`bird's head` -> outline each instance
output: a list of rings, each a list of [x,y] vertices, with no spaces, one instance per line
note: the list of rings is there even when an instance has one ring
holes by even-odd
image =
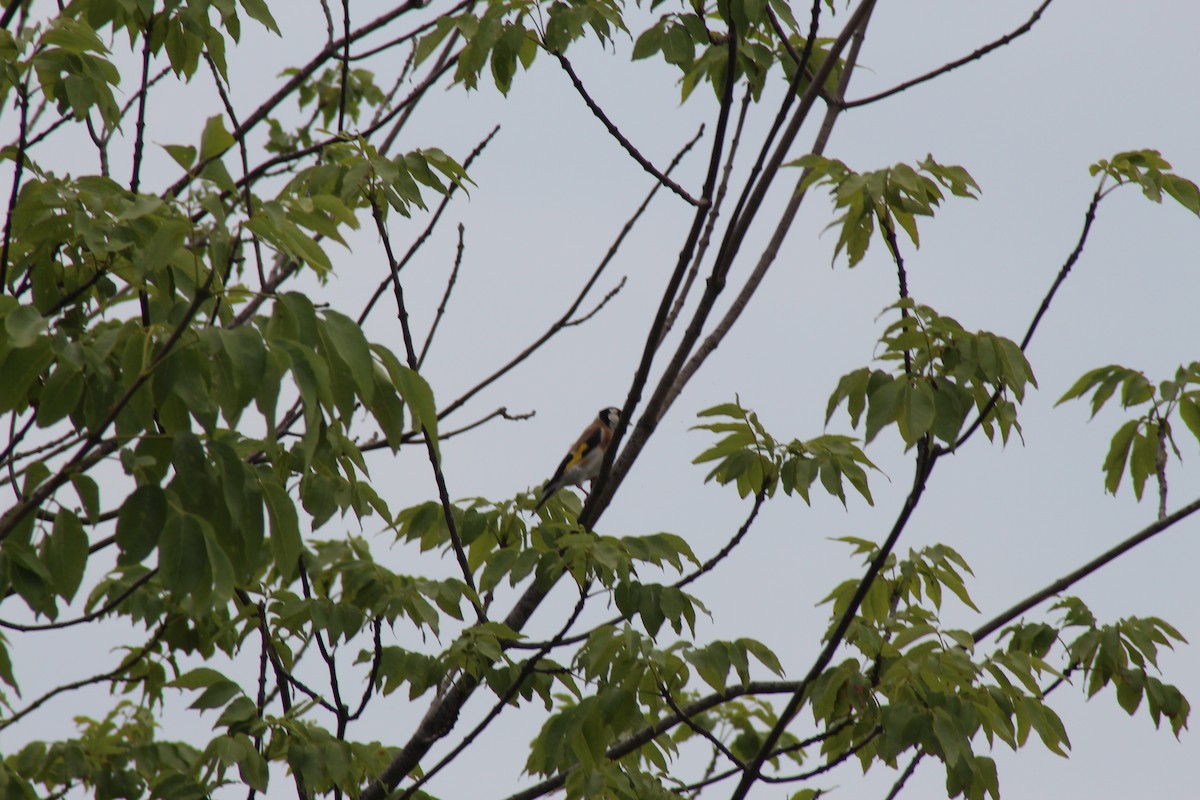
[[[609,428],[615,428],[620,418],[620,409],[615,407],[606,407],[599,412],[598,416],[600,423]]]

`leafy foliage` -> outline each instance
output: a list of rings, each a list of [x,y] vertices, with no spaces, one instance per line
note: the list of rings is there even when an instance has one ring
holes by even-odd
[[[1164,480],[1169,444],[1177,459],[1183,459],[1170,423],[1177,414],[1194,438],[1200,443],[1200,362],[1178,367],[1174,379],[1161,381],[1156,387],[1142,372],[1115,365],[1098,368],[1085,373],[1059,400],[1059,404],[1091,394],[1091,406],[1093,419],[1120,388],[1119,402],[1123,410],[1146,405],[1144,414],[1123,423],[1114,435],[1103,466],[1106,490],[1115,495],[1127,470],[1137,499],[1141,500],[1148,478],[1155,477],[1161,484]]]
[[[980,415],[983,429],[991,440],[997,427],[1005,443],[1012,431],[1021,432],[1015,405],[1023,401],[1027,386],[1038,386],[1031,367],[1017,343],[987,331],[969,332],[954,319],[940,315],[931,308],[905,298],[887,309],[900,312],[899,318],[887,326],[880,341],[879,360],[897,365],[895,373],[864,367],[842,376],[827,405],[826,423],[845,401],[854,428],[865,418],[865,439],[869,444],[884,427],[894,424],[908,448],[928,435],[953,447],[972,408]]]
[[[1131,184],[1140,186],[1146,197],[1160,204],[1164,193],[1178,202],[1191,213],[1200,216],[1200,188],[1192,181],[1169,171],[1171,166],[1156,149],[1120,152],[1109,159],[1101,160],[1090,167],[1091,175],[1102,174],[1116,181],[1118,185]]]
[[[702,424],[696,428],[727,434],[716,444],[696,457],[693,463],[718,462],[706,478],[724,484],[735,483],[740,496],[745,497],[751,494],[771,496],[781,483],[786,494],[796,493],[811,505],[810,488],[818,479],[825,490],[845,503],[844,481],[848,482],[869,503],[873,503],[865,469],[875,467],[849,436],[824,435],[805,442],[795,440],[786,444],[779,443],[763,428],[755,413],[735,403],[716,406],[701,412],[700,417],[725,417],[731,421]]]
[[[885,236],[892,236],[899,226],[916,247],[920,242],[916,219],[920,216],[932,217],[945,197],[944,189],[959,197],[976,198],[979,187],[964,167],[938,164],[931,155],[913,167],[903,163],[867,173],[856,173],[841,161],[809,154],[789,164],[806,169],[805,186],[828,184],[835,208],[846,211],[828,227],[840,227],[839,238],[834,251],[834,260],[845,248],[851,268],[857,265],[867,252],[877,219]]]

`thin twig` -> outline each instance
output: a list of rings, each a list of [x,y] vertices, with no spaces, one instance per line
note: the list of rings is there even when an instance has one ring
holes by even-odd
[[[1064,591],[1079,581],[1146,541],[1200,510],[1200,498],[1154,522],[1086,563],[1077,569],[1054,581],[1006,610],[972,632],[973,639],[977,642],[1046,600]]]
[[[706,208],[709,202],[703,198],[698,200],[665,174],[657,169],[619,130],[592,98],[583,85],[568,59],[560,52],[552,52],[578,92],[594,115],[598,118],[613,137],[617,140],[630,156],[642,166],[645,171],[654,176],[657,180],[691,205]]]
[[[19,711],[14,712],[12,716],[0,721],[0,730],[5,729],[22,719],[58,695],[94,684],[115,680],[130,670],[149,654],[166,632],[167,628],[165,623],[159,626],[149,640],[138,650],[130,654],[113,670],[57,687],[45,693]]]
[[[403,269],[429,237],[458,188],[458,183],[451,183],[447,192],[442,199],[423,231],[413,242],[398,263],[398,269]],[[376,303],[391,283],[390,275],[382,279],[356,320],[361,327]],[[469,154],[463,163],[463,169],[467,170],[500,130],[500,126],[496,125],[489,133]]]
[[[204,57],[210,68],[218,93],[232,124],[236,129],[240,127],[237,116],[224,83],[211,56],[205,51]],[[258,236],[251,231],[250,237],[255,259],[260,288],[260,292],[266,292],[267,287],[261,243]],[[236,139],[239,149],[243,177],[249,173],[248,147],[244,136]],[[248,184],[242,186],[243,198],[247,218],[253,218],[255,211],[252,193]]]
[[[509,412],[507,407],[500,407],[481,418],[462,427],[438,434],[438,442],[444,442],[475,429],[496,418],[500,418],[510,421],[525,421],[536,415],[536,411],[514,414]],[[400,438],[400,443],[424,442],[423,432],[415,430],[404,433]],[[386,440],[372,440],[361,446],[360,451],[365,452],[390,447]]]
[[[1074,248],[1060,269],[1046,294],[1043,298],[1020,344],[1021,351],[1025,351],[1030,343],[1041,320],[1049,308],[1057,292],[1082,254],[1095,219],[1099,203],[1106,196],[1104,179],[1102,177],[1096,189],[1085,213],[1084,223],[1080,235]],[[963,445],[975,432],[991,412],[1003,391],[1003,387],[998,387],[989,400],[970,425],[949,450],[952,451]]]
[[[439,412],[439,419],[445,418],[461,407],[474,396],[522,363],[564,328],[577,311],[604,271],[615,257],[625,240],[662,186],[658,181],[651,188],[639,206],[626,222],[593,272],[571,304],[558,319],[551,324],[542,335],[502,366],[469,389]],[[667,169],[667,175],[672,172],[703,135],[704,129],[703,124],[695,136],[679,150]]]
[[[691,715],[682,710],[674,699],[668,687],[660,679],[658,683],[659,693],[675,715],[680,718],[687,727],[711,743],[713,747],[740,770],[745,770],[745,763],[731,752],[726,745],[709,730],[696,722]]]
[[[0,248],[0,296],[7,292],[8,280],[9,257],[12,233],[12,221],[22,179],[26,154],[28,134],[29,88],[29,75],[19,86],[19,102],[20,123],[17,148],[15,156],[14,170],[3,233],[3,242]],[[14,2],[5,13],[5,26],[20,3]]]
[[[381,618],[377,616],[372,620],[373,634],[373,653],[372,664],[361,699],[357,708],[349,717],[348,721],[356,721],[362,716],[371,697],[378,679],[382,663],[383,650],[381,639]]]
[[[577,326],[585,323],[591,319],[596,315],[623,289],[627,282],[627,276],[622,276],[621,280],[601,299],[593,309],[580,317],[572,319],[562,324],[564,328]]]
[[[1040,19],[1043,13],[1053,0],[1045,0],[1025,23],[1013,31],[964,57],[882,92],[852,101],[843,101],[843,107],[848,109],[872,103],[899,93],[951,71],[980,58],[1027,33]]]
[[[327,666],[330,688],[333,694],[334,702],[334,713],[336,721],[336,738],[344,741],[349,712],[341,697],[340,682],[335,658],[332,651],[335,646],[331,638],[330,644],[327,648],[321,632],[314,622],[312,636],[316,641],[320,655]],[[298,561],[298,571],[305,600],[311,601],[313,597],[309,577],[302,556]]]
[[[486,622],[486,613],[481,604],[473,576],[458,529],[441,464],[440,454],[433,440],[426,435],[425,440],[426,450],[437,488],[452,547],[466,585],[469,589],[468,597],[475,610],[479,622]],[[369,199],[377,230],[383,243],[390,273],[398,318],[400,324],[407,362],[410,369],[417,372],[417,360],[402,285],[399,278],[399,268],[391,246],[390,236],[378,202],[373,194]]]
[[[439,304],[433,321],[421,349],[417,362],[418,370],[422,367],[438,327],[444,315],[452,292],[456,284],[464,252],[464,236],[465,230],[464,225],[460,222],[457,227],[458,235],[458,240],[455,258],[449,278],[442,298]]]
[[[341,64],[338,121],[338,132],[346,131],[345,120],[349,73],[349,48],[351,39],[350,30],[350,17],[349,0],[342,0],[343,24],[343,46],[340,60]]]
[[[925,751],[919,751],[914,756],[892,787],[885,800],[894,800],[903,789],[907,781],[914,773],[918,765],[925,755]]]
[[[690,268],[666,321],[660,343],[674,326],[675,322],[683,307],[699,272],[699,268],[707,252],[731,178],[733,164],[737,154],[752,94],[752,87],[748,85],[743,95],[742,103],[720,182],[702,234],[691,262]]]
[[[157,575],[158,571],[157,567],[149,571],[111,601],[95,611],[73,619],[38,625],[26,625],[5,620],[0,620],[0,627],[21,632],[33,632],[62,629],[85,623],[91,622],[104,616],[117,608],[128,598]]]

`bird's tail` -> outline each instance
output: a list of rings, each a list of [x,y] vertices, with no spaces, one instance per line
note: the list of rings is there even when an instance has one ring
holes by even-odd
[[[560,487],[554,486],[552,482],[547,482],[542,489],[540,496],[533,509],[535,514],[550,498]]]

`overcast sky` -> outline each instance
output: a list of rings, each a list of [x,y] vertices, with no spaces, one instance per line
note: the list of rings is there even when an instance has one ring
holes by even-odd
[[[950,199],[934,220],[921,220],[921,250],[903,241],[912,296],[965,325],[1018,339],[1078,236],[1095,183],[1087,165],[1123,149],[1156,148],[1185,176],[1200,180],[1200,116],[1193,83],[1200,72],[1200,7],[1188,3],[1057,0],[1030,34],[976,63],[891,99],[850,112],[839,121],[826,153],[862,171],[926,156],[967,167],[983,189],[980,201]],[[976,571],[969,587],[982,615],[947,602],[943,622],[970,629],[1154,520],[1155,502],[1136,503],[1127,483],[1115,498],[1104,494],[1100,465],[1123,414],[1106,410],[1089,423],[1086,404],[1053,405],[1081,373],[1111,362],[1142,369],[1157,382],[1200,355],[1197,318],[1199,222],[1175,203],[1156,206],[1128,187],[1104,201],[1088,246],[1027,352],[1040,384],[1021,411],[1025,442],[991,445],[981,436],[940,464],[898,551],[942,541],[958,550]],[[470,174],[477,185],[451,209],[406,275],[416,330],[431,321],[454,255],[457,222],[466,229],[461,277],[425,371],[440,401],[452,399],[536,337],[567,305],[651,183],[593,118],[553,60],[541,56],[506,99],[487,86],[469,95],[458,87],[429,98],[401,139],[400,149],[438,145],[460,159],[498,123],[502,130]],[[739,396],[777,437],[807,439],[823,433],[826,400],[842,374],[872,362],[884,307],[895,300],[895,272],[879,241],[854,271],[831,259],[837,232],[821,232],[833,216],[825,193],[810,195],[770,275],[740,322],[674,406],[599,525],[604,534],[641,534],[664,530],[684,535],[702,560],[724,546],[750,507],[732,489],[702,484],[706,469],[689,463],[711,440],[692,427],[698,410]],[[564,334],[452,419],[463,423],[501,406],[537,415],[525,423],[494,423],[444,448],[451,495],[505,498],[544,481],[581,427],[604,405],[622,405],[658,298],[691,218],[684,204],[664,192],[622,249],[599,293],[628,277],[624,290],[591,322]],[[713,614],[698,626],[698,641],[752,635],[776,650],[792,679],[804,674],[817,652],[828,609],[814,606],[834,585],[863,571],[837,535],[883,539],[909,486],[912,466],[892,428],[867,450],[885,474],[870,476],[876,503],[778,497],[721,571],[692,587]],[[1018,754],[995,750],[1004,798],[1186,797],[1200,782],[1200,753],[1194,735],[1155,731],[1144,709],[1128,719],[1108,690],[1087,703],[1079,690],[1061,690],[1053,699],[1074,744],[1069,762],[1033,743]],[[862,97],[958,57],[1022,24],[1037,3],[880,2],[848,95]],[[663,166],[716,107],[704,87],[681,106],[674,67],[629,60],[630,40],[618,38],[615,54],[589,42],[570,51],[580,76],[622,130],[652,161]],[[1199,522],[1190,519],[1073,588],[1104,622],[1129,614],[1162,616],[1200,644]],[[245,114],[273,90],[281,68],[305,62],[325,39],[319,2],[275,3],[283,41],[245,24],[246,47],[230,52],[234,103]],[[526,744],[541,722],[537,713],[507,713],[462,762],[426,787],[441,797],[502,797],[521,786]],[[385,272],[379,244],[365,231],[347,252],[331,245],[338,273],[322,296],[352,314]],[[157,144],[189,142],[216,108],[205,79],[157,99],[149,121]],[[372,473],[395,510],[434,496],[423,452],[373,454]],[[47,686],[78,675],[63,656],[88,639],[63,636],[39,653],[14,653],[27,697],[40,691],[34,664],[54,664]],[[401,693],[376,702],[375,715],[354,735],[399,745],[424,707],[405,712]],[[1178,426],[1184,461],[1169,468],[1171,510],[1200,496],[1200,447]],[[864,779],[852,763],[816,785],[838,788],[834,798],[883,798],[896,775],[877,769]],[[50,706],[0,741],[4,753],[28,738],[60,735],[75,706],[69,700]],[[1161,658],[1164,677],[1200,703],[1200,651],[1188,646]],[[401,571],[449,570],[448,562],[428,567],[382,534],[374,538],[379,559]],[[572,599],[561,587],[534,617],[531,636],[559,627]],[[939,763],[925,762],[902,797],[938,797],[945,776]],[[778,73],[761,106],[752,110],[745,139],[760,140],[779,96]],[[383,304],[370,320],[369,335],[400,351],[398,324]],[[143,188],[158,192],[177,177],[166,156],[154,152]],[[754,228],[730,282],[751,269],[769,227]],[[698,188],[705,160],[697,149],[679,172],[683,185]],[[426,222],[420,215],[392,228],[404,248]],[[364,22],[393,4],[355,1],[353,19]],[[95,169],[85,152],[63,150],[64,170]],[[492,702],[480,694],[462,718],[468,723]],[[759,786],[754,798],[786,798],[785,787]],[[795,179],[787,175],[772,196],[777,209]],[[412,629],[397,628],[396,643],[416,647]],[[290,796],[291,783],[276,780],[271,797]],[[843,411],[827,430],[851,433]],[[795,155],[803,155],[816,128],[800,135]],[[390,75],[399,53],[371,66]],[[317,535],[338,536],[336,521]]]

